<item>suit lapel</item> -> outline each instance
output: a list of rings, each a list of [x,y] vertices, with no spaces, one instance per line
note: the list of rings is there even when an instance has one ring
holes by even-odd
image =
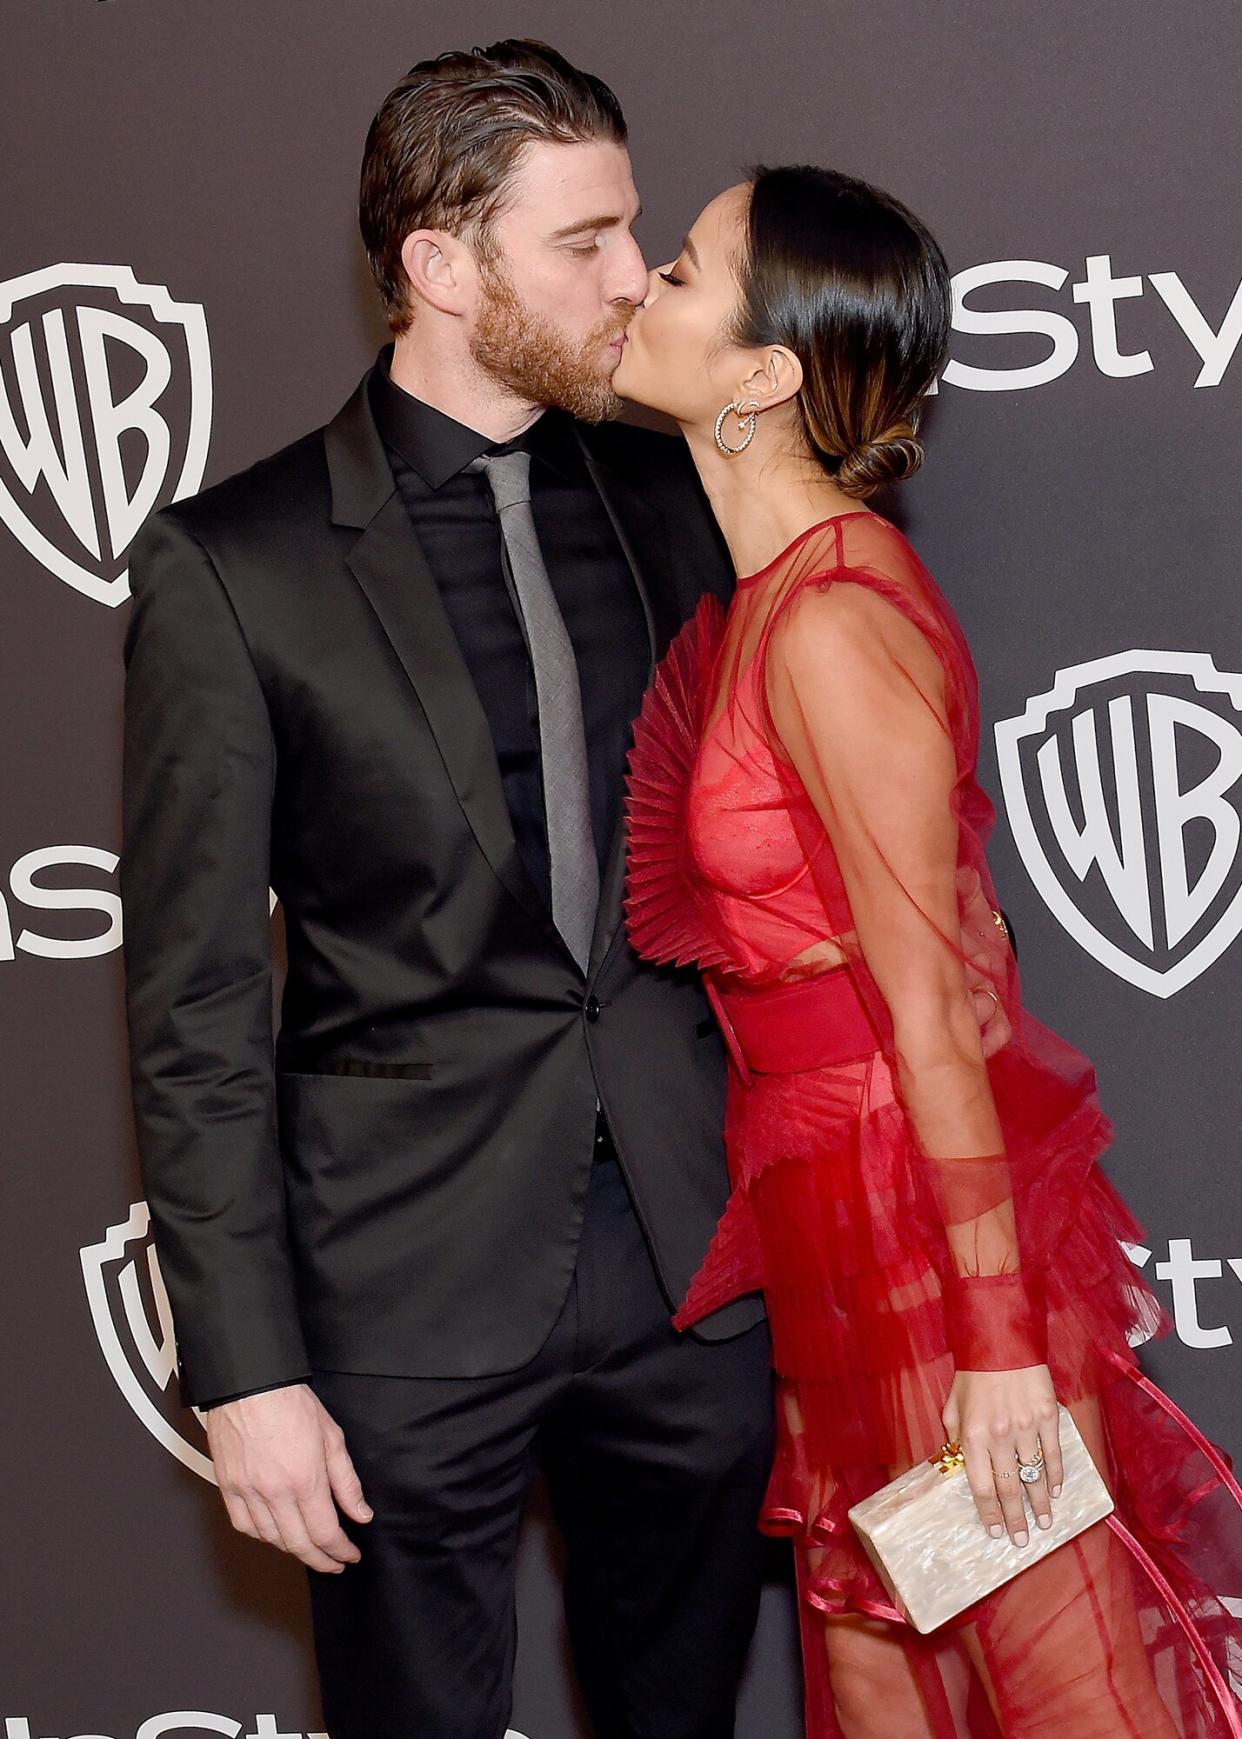
[[[345,560],[367,598],[416,695],[470,829],[500,881],[547,934],[565,948],[517,850],[488,723],[408,513],[394,483],[391,468],[371,415],[366,380],[324,433],[332,485],[334,522],[362,528]]]
[[[358,527],[360,535],[345,558],[392,647],[419,702],[471,831],[500,881],[571,963],[572,957],[522,862],[515,840],[487,720],[399,491],[370,408],[369,373],[324,432],[334,524]],[[641,487],[593,447],[580,428],[577,434],[589,469],[633,575],[648,629],[649,677],[683,622],[668,516],[653,505]],[[587,977],[595,977],[619,936],[625,868],[624,817],[618,821],[604,870]]]

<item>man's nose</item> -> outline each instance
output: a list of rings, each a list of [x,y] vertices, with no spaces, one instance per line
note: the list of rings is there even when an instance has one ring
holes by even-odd
[[[627,302],[635,306],[641,305],[647,298],[650,280],[645,261],[636,241],[631,238],[618,261],[609,300]]]

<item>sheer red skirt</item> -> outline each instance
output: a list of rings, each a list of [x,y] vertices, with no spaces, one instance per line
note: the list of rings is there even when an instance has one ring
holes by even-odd
[[[897,1694],[894,1735],[1063,1735],[1157,1739],[1242,1733],[1230,1684],[1242,1663],[1238,1626],[1215,1592],[1234,1586],[1242,1552],[1242,1501],[1224,1460],[1141,1374],[1127,1338],[1168,1326],[1122,1249],[1143,1234],[1094,1161],[1110,1135],[1089,1073],[1052,1105],[1046,1075],[1031,1078],[1031,1051],[1064,1046],[1034,1023],[993,1062],[993,1082],[1004,1116],[1025,1263],[1046,1273],[1050,1365],[1060,1400],[1076,1409],[1088,1440],[1102,1445],[1118,1515],[962,1616],[954,1628],[971,1636],[988,1673],[989,1695],[973,1674],[955,1708],[943,1637],[921,1638],[904,1625],[846,1518],[849,1507],[943,1443],[940,1412],[953,1375],[937,1271],[908,1216],[924,1188],[882,1052],[788,1070],[774,1063],[809,1063],[816,1033],[854,1033],[864,1017],[844,971],[790,988],[714,996],[733,1054],[726,1137],[735,1190],[711,1250],[675,1320],[683,1329],[740,1293],[762,1287],[771,1326],[778,1404],[778,1449],[763,1514],[763,1531],[792,1538],[797,1550],[809,1735],[849,1737],[838,1721],[824,1618],[853,1611],[896,1626],[911,1679]],[[895,1687],[878,1677],[870,1694],[878,1711]],[[905,1726],[913,1694],[921,1724]]]

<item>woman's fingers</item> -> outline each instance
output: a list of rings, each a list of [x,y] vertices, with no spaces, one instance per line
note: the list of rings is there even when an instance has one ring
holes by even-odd
[[[1016,1443],[1017,1458],[1014,1468],[1020,1471],[1020,1464],[1025,1464],[1029,1467],[1039,1466],[1040,1475],[1038,1479],[1020,1483],[1035,1516],[1036,1524],[1044,1530],[1051,1526],[1051,1500],[1045,1464],[1041,1459],[1041,1438],[1032,1430],[1018,1435]]]
[[[1063,1481],[1063,1465],[1059,1439],[1059,1411],[1054,1404],[1048,1417],[1041,1419],[1039,1426],[1039,1435],[1044,1454],[1047,1482],[1053,1498],[1060,1497]]]
[[[967,1443],[964,1450],[967,1479],[981,1520],[990,1535],[999,1538],[1004,1531],[1004,1517],[986,1444],[975,1446]]]
[[[1005,1526],[1015,1546],[1023,1547],[1028,1543],[1029,1533],[1027,1514],[1011,1440],[990,1446],[990,1463]]]

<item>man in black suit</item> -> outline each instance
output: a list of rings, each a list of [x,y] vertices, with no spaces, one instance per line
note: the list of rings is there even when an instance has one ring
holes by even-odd
[[[132,1072],[143,1173],[178,1338],[183,1396],[200,1407],[232,1523],[307,1563],[326,1720],[334,1739],[501,1739],[510,1713],[515,1538],[531,1474],[542,1464],[567,1549],[566,1606],[579,1674],[601,1739],[725,1739],[760,1593],[756,1519],[772,1449],[768,1344],[758,1299],[738,1302],[684,1337],[668,1325],[725,1204],[722,1050],[695,976],[641,965],[623,934],[621,799],[630,727],[654,665],[705,589],[729,596],[724,550],[680,442],[616,425],[610,377],[648,276],[630,229],[638,214],[620,111],[609,89],[537,44],[510,42],[417,65],[387,98],[368,135],[360,199],[364,242],[395,339],[327,427],[149,522],[134,549],[127,657],[124,886]],[[288,971],[275,1046],[270,1023],[269,883],[284,907]]]
[[[725,1736],[760,1591],[756,1518],[770,1454],[769,1354],[758,1301],[740,1304],[683,1338],[668,1323],[725,1204],[721,1049],[694,976],[642,967],[623,935],[621,801],[629,730],[654,663],[707,587],[728,595],[723,549],[679,442],[603,422],[624,325],[647,290],[622,115],[608,89],[535,44],[507,43],[417,66],[388,98],[370,130],[363,170],[362,231],[395,339],[328,427],[149,522],[132,553],[133,613],[127,640],[124,892],[132,1065],[143,1176],[177,1331],[183,1394],[200,1408],[232,1522],[308,1563],[326,1721],[335,1739],[500,1739],[510,1713],[515,1535],[532,1472],[541,1462],[567,1546],[567,1612],[583,1687],[601,1735]],[[554,923],[544,764],[530,637],[490,477],[472,462],[525,452],[537,541],[578,667],[596,912],[582,960]],[[274,1054],[270,1034],[269,882],[284,907],[288,975]]]

